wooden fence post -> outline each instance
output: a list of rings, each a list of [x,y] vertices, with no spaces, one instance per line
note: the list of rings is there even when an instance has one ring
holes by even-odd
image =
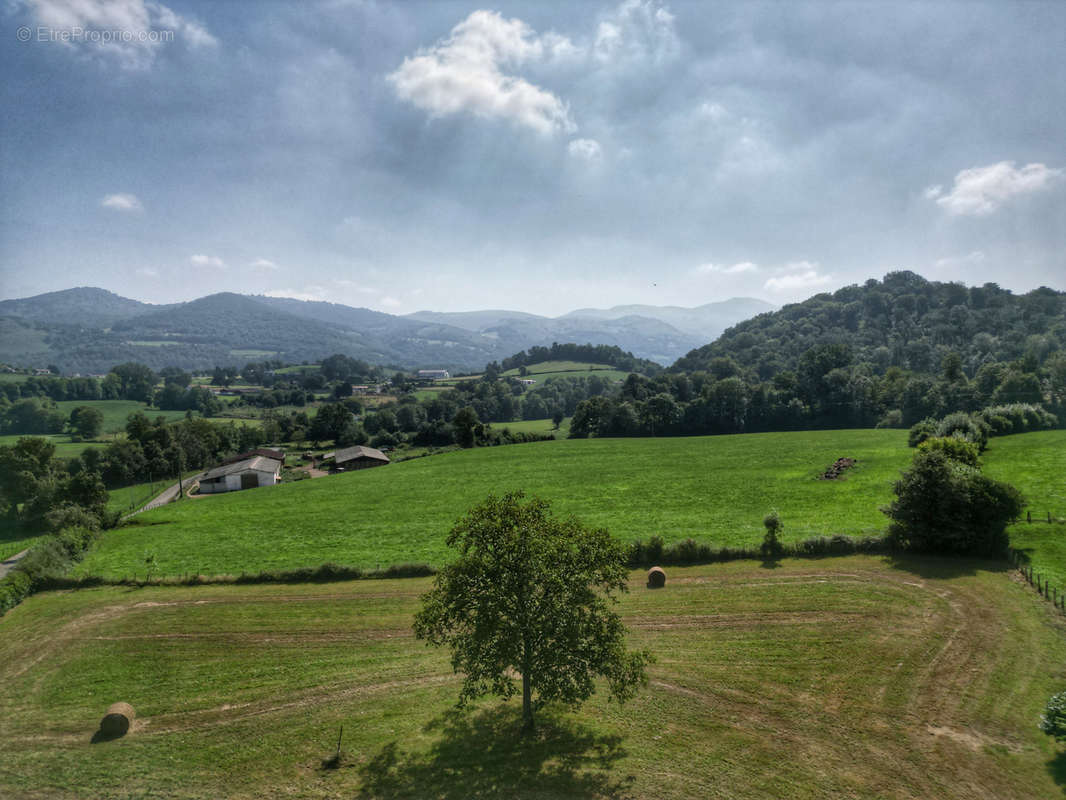
[[[1027,523],[1031,523],[1032,519],[1031,510],[1027,512]]]

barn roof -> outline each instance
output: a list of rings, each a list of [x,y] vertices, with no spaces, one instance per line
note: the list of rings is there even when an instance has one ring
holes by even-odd
[[[377,449],[364,446],[356,446],[337,450],[333,455],[335,462],[338,464],[358,458],[369,458],[389,463],[389,458],[381,451]]]
[[[218,467],[207,472],[202,480],[209,480],[246,471],[258,471],[278,473],[282,462],[261,456],[257,456],[252,458]]]

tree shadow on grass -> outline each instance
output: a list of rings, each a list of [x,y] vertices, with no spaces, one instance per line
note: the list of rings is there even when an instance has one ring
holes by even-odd
[[[394,741],[387,744],[358,770],[363,783],[359,798],[440,798],[444,800],[466,800],[470,798],[513,798],[525,796],[548,796],[572,798],[624,797],[633,777],[619,779],[609,772],[615,763],[626,755],[619,736],[600,735],[575,722],[546,713],[539,715],[537,732],[529,736],[520,735],[521,719],[517,708],[502,706],[471,713],[453,709],[428,723],[425,732],[439,732],[439,739],[425,752],[407,753]]]
[[[962,556],[897,553],[888,556],[889,562],[893,569],[909,572],[919,577],[929,579],[948,579],[958,577],[975,575],[979,572],[1008,572],[1012,567],[1006,559],[977,558]]]
[[[1047,766],[1048,772],[1057,785],[1063,788],[1063,794],[1066,794],[1066,752],[1060,752],[1054,758],[1047,762]]]

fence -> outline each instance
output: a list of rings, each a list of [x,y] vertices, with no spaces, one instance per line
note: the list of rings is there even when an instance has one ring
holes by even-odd
[[[1032,564],[1028,563],[1028,557],[1017,550],[1010,548],[1008,553],[1011,564],[1017,569],[1030,586],[1034,587],[1041,596],[1052,603],[1055,608],[1066,614],[1066,591],[1062,588],[1051,584],[1050,578],[1036,571]],[[1046,517],[1047,523],[1057,522],[1049,510]],[[1033,516],[1031,510],[1026,516],[1027,523],[1033,523]]]

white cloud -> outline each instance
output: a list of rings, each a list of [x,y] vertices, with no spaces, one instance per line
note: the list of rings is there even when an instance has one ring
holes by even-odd
[[[707,263],[700,265],[692,271],[696,274],[702,275],[713,274],[740,274],[760,271],[758,266],[752,262],[745,261],[730,265]]]
[[[200,267],[207,267],[219,269],[226,269],[226,264],[222,259],[216,256],[211,256],[204,254],[194,254],[189,259],[191,264]]]
[[[592,47],[593,56],[601,62],[636,61],[652,60],[659,62],[675,57],[679,52],[681,44],[674,25],[675,17],[662,4],[653,0],[625,0],[617,9],[600,22]]]
[[[387,77],[399,97],[436,116],[467,112],[486,118],[503,118],[545,134],[576,130],[565,103],[553,94],[516,75],[504,73],[501,68],[517,66],[529,61],[539,61],[573,49],[568,40],[554,33],[540,37],[520,19],[507,20],[495,11],[478,10],[453,28],[450,36],[404,60],[400,67]]]
[[[1013,161],[1005,161],[984,167],[977,167],[960,171],[955,177],[951,193],[941,195],[932,191],[941,187],[930,187],[925,194],[927,198],[933,199],[951,215],[985,216],[993,212],[1013,197],[1045,189],[1055,180],[1063,176],[1063,170],[1050,168],[1040,163],[1031,163],[1017,170]]]
[[[269,297],[286,298],[307,301],[321,302],[327,300],[326,291],[324,287],[316,285],[304,286],[303,290],[287,289],[275,289],[264,292],[264,295]]]
[[[124,193],[104,195],[99,204],[103,207],[121,211],[138,212],[143,211],[143,207],[140,200],[134,194]]]
[[[29,0],[28,5],[32,10],[39,27],[48,29],[59,44],[105,58],[114,58],[125,69],[146,69],[152,65],[159,49],[179,40],[193,48],[216,45],[217,41],[203,25],[179,15],[163,4],[149,0]]]
[[[581,138],[570,141],[568,145],[568,151],[571,156],[591,161],[599,159],[602,155],[602,148],[597,140]]]
[[[769,278],[764,285],[765,289],[776,292],[786,292],[799,289],[807,289],[823,286],[832,282],[832,277],[818,272],[818,264],[806,261],[788,263],[781,271],[781,275]]]
[[[975,250],[965,255],[959,256],[951,256],[938,259],[934,262],[934,266],[939,269],[947,268],[971,266],[983,263],[986,259],[986,254],[980,250]]]
[[[393,297],[389,296],[384,296],[379,302],[380,305],[389,308],[396,308],[401,306],[402,304],[399,300]]]
[[[922,194],[927,200],[933,200],[941,196],[943,191],[943,186],[938,184],[927,187]]]
[[[150,267],[143,267],[135,270],[136,274],[145,277],[151,278],[155,278],[159,277],[159,273],[157,269]]]
[[[267,271],[275,271],[279,269],[279,267],[276,263],[264,258],[259,258],[254,261],[250,262],[249,266],[255,269]]]

